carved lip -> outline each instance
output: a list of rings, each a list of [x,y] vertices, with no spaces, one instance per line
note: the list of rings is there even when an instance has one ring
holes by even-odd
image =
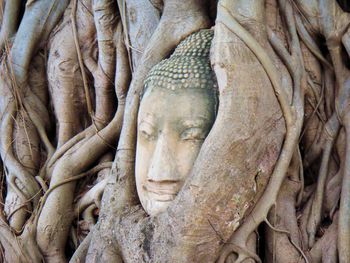
[[[180,184],[179,182],[159,181],[161,182],[147,181],[144,186],[144,190],[148,192],[151,196],[153,198],[158,201],[163,202],[171,201],[175,199],[176,196],[180,189]]]

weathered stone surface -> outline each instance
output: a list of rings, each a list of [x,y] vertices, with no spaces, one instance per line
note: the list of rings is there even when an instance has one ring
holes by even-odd
[[[217,85],[215,75],[210,66],[210,52],[211,42],[214,34],[213,30],[205,29],[192,34],[180,43],[173,53],[169,58],[162,61],[152,68],[145,81],[145,90],[150,87],[156,85],[156,86],[174,90],[182,88],[190,88],[217,89]]]

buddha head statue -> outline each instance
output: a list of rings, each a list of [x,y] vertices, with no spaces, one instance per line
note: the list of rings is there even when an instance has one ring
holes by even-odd
[[[139,110],[138,121],[136,161],[136,182],[137,190],[142,206],[149,215],[154,216],[165,210],[181,189],[186,179],[189,175],[202,145],[214,122],[217,108],[217,86],[215,76],[210,66],[209,55],[210,46],[213,35],[213,30],[202,30],[191,35],[179,44],[171,57],[154,66],[147,76]]]

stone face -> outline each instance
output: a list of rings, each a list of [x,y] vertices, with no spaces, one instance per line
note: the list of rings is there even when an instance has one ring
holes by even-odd
[[[205,29],[192,34],[189,36],[178,45],[173,54],[169,58],[162,61],[152,68],[145,81],[145,90],[151,86],[155,86],[173,90],[184,88],[190,88],[215,89],[217,88],[216,79],[210,65],[210,51],[211,43],[214,34],[213,30]]]
[[[189,175],[203,143],[215,120],[217,105],[217,95],[216,82],[213,71],[211,70],[209,56],[211,41],[214,33],[210,30],[203,30],[191,35],[180,43],[170,58],[162,61],[151,70],[145,82],[145,92],[140,104],[138,116],[138,127],[135,174],[136,186],[140,202],[148,215],[154,216],[166,210],[182,188]]]

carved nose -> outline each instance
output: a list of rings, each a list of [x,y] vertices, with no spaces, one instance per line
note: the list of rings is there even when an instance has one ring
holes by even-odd
[[[174,151],[168,141],[162,135],[158,140],[155,151],[153,155],[150,168],[148,174],[147,180],[155,182],[176,182],[180,180],[176,167],[176,161]]]

